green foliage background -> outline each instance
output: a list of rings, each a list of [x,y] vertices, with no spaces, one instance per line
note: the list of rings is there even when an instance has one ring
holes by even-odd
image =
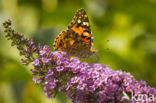
[[[76,11],[81,8],[84,8],[89,16],[91,27],[92,32],[94,36],[94,47],[98,51],[96,55],[86,60],[95,63],[102,63],[107,64],[114,70],[118,70],[120,69],[124,71],[129,72],[138,80],[142,80],[146,81],[148,85],[156,88],[156,22],[156,0],[0,0],[0,66],[0,103],[68,103],[71,102],[67,99],[63,93],[59,93],[55,99],[47,99],[41,87],[36,85],[32,82],[32,78],[31,73],[29,70],[32,66],[22,66],[20,60],[21,58],[18,53],[16,47],[11,47],[11,43],[4,36],[2,25],[2,23],[9,18],[13,21],[13,26],[17,32],[23,33],[26,37],[31,38],[37,43],[41,42],[40,43],[48,45],[52,48],[52,44],[56,36],[62,31],[67,28],[67,26],[71,21]]]

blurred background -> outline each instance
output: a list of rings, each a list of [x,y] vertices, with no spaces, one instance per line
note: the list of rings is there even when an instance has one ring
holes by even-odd
[[[94,48],[98,51],[97,54],[86,60],[93,63],[103,63],[109,65],[111,69],[116,70],[120,70],[124,71],[129,72],[138,80],[142,80],[146,81],[149,86],[156,88],[156,0],[0,0],[0,103],[70,103],[70,100],[67,99],[63,93],[59,93],[56,98],[52,99],[48,99],[45,95],[41,87],[35,85],[32,81],[32,76],[30,71],[31,65],[27,66],[22,66],[20,60],[19,52],[17,51],[16,47],[11,47],[11,42],[7,40],[4,36],[3,30],[2,23],[9,18],[13,21],[13,28],[20,33],[24,34],[28,38],[32,38],[36,43],[40,43],[43,45],[49,45],[53,49],[52,45],[55,38],[62,31],[66,29],[68,25],[71,21],[76,11],[81,8],[85,9],[89,17],[91,28],[94,38]]]

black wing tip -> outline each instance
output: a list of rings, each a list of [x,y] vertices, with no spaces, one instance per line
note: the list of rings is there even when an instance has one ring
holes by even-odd
[[[81,8],[77,10],[80,11],[84,10],[85,11],[83,8]]]
[[[87,12],[82,8],[81,8],[76,11],[78,12]]]

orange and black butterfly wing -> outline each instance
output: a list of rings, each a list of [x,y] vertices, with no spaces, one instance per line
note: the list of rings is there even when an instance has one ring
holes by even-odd
[[[90,28],[90,26],[88,16],[84,9],[79,9],[75,14],[75,15],[71,23],[69,24],[68,29],[72,28],[74,25],[77,25],[77,27],[81,26],[85,28],[89,31],[91,31]]]
[[[64,32],[61,32],[57,38],[55,40],[53,45],[54,49],[54,50],[59,51],[66,51],[64,49],[66,48],[66,44],[65,39],[66,41],[65,37],[69,34],[67,34],[67,31],[62,31]]]
[[[92,34],[91,34],[89,22],[88,17],[86,13],[83,9],[79,9],[76,13],[72,21],[69,25],[67,30],[63,31],[56,39],[54,43],[54,48],[55,50],[64,51],[68,53],[70,55],[75,56],[81,58],[86,58],[90,56],[96,52],[93,50],[92,49],[93,45],[93,41]]]

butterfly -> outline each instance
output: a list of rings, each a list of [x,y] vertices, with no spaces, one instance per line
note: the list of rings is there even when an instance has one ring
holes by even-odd
[[[53,46],[55,51],[64,51],[69,55],[81,58],[87,58],[96,53],[96,52],[93,48],[93,37],[91,31],[89,22],[88,17],[84,9],[79,9],[75,14],[75,15],[72,21],[68,26],[67,30],[64,31],[60,33],[58,37],[55,40]]]

